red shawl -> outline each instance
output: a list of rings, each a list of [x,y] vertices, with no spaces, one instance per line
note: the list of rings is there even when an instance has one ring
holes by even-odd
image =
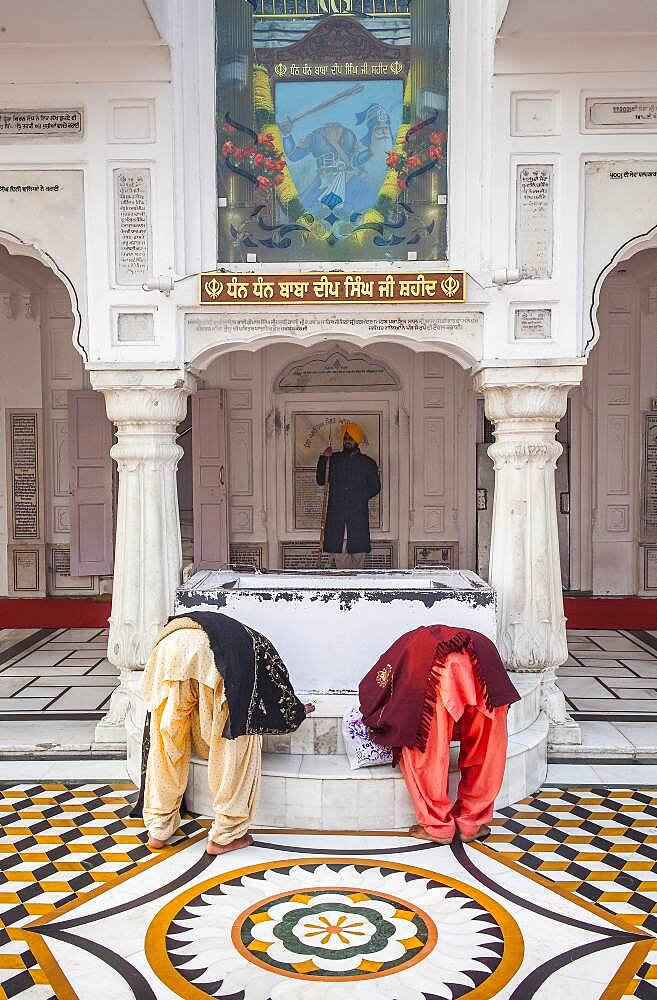
[[[360,706],[364,721],[374,742],[397,751],[396,758],[403,745],[425,750],[438,692],[438,677],[448,655],[455,652],[469,655],[478,679],[482,686],[489,709],[517,702],[520,696],[509,678],[495,645],[483,635],[468,629],[457,629],[442,625],[423,626],[401,636],[379,659],[359,684]]]

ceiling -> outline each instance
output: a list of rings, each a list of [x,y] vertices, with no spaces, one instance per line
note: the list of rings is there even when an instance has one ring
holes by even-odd
[[[498,20],[502,23],[498,33],[502,36],[525,35],[617,34],[657,33],[657,3],[653,0],[631,0],[625,3],[614,3],[609,0],[548,0],[502,0],[498,5]]]
[[[62,0],[0,0],[0,44],[74,45],[97,44],[161,44],[161,39],[144,0]]]

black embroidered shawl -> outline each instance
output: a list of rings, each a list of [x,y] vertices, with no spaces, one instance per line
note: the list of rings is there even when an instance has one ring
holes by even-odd
[[[304,705],[297,697],[289,679],[287,668],[269,639],[226,615],[214,612],[191,612],[178,617],[191,619],[203,628],[208,638],[217,669],[223,680],[226,699],[228,703],[228,714],[222,737],[233,740],[244,735],[285,734],[297,730],[306,717]],[[130,816],[142,817],[143,809],[146,769],[150,744],[150,713],[146,717],[142,746],[141,789]]]
[[[181,616],[193,620],[202,627],[208,638],[218,672],[222,675],[229,712],[223,737],[233,739],[244,735],[283,734],[294,732],[305,719],[305,709],[293,690],[286,667],[273,645],[266,637],[224,614],[213,612],[191,612]]]

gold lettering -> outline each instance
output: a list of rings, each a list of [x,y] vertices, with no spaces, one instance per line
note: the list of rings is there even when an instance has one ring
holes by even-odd
[[[345,295],[348,299],[349,297],[360,298],[365,297],[372,298],[374,293],[374,281],[365,282],[360,275],[347,275],[345,281]]]
[[[233,276],[233,278],[227,283],[226,288],[227,295],[231,298],[236,299],[247,299],[249,287],[247,283],[239,282],[237,276]]]
[[[388,273],[384,280],[379,280],[378,285],[378,293],[380,298],[393,298],[395,293],[395,275]]]
[[[251,288],[254,296],[260,299],[269,299],[273,298],[274,292],[274,284],[271,282],[265,282],[262,276],[259,276]]]
[[[309,282],[305,282],[297,280],[292,280],[288,281],[278,281],[278,290],[281,298],[288,299],[291,297],[302,299],[304,298],[309,288]]]
[[[422,298],[426,296],[434,296],[436,292],[436,281],[426,281],[424,274],[417,274],[414,279],[400,279],[400,297]]]
[[[339,282],[330,280],[325,273],[319,280],[313,282],[313,290],[316,297],[322,299],[332,297],[338,298],[339,292]]]

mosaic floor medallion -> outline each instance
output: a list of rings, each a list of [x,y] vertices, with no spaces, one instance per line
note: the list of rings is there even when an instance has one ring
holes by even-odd
[[[382,1000],[395,1000],[404,986],[413,997],[491,997],[513,977],[523,959],[522,939],[514,919],[499,904],[468,885],[438,874],[395,864],[279,862],[217,876],[180,894],[154,919],[147,934],[146,955],[161,980],[180,996],[226,998],[243,994],[245,1000],[261,1000],[266,997],[302,998],[308,982],[324,983],[329,997],[376,997]],[[371,980],[378,980],[373,994]]]

